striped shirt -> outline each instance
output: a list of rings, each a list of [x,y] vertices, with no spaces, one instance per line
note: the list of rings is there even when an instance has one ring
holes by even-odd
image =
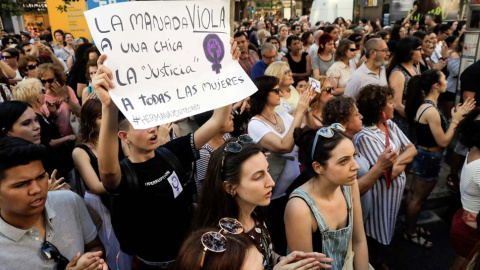
[[[389,189],[387,189],[384,175],[373,185],[371,189],[373,200],[371,211],[365,222],[365,231],[367,235],[375,239],[382,244],[387,245],[389,244],[394,234],[395,225],[406,181],[406,175],[403,171],[399,176],[393,179]],[[379,155],[385,150],[385,133],[375,126],[370,127],[363,127],[362,131],[355,135],[354,139],[354,143],[359,152],[368,160],[370,167],[377,163]],[[409,140],[393,121],[387,120],[390,137],[390,143],[396,153],[400,154],[400,149],[410,144]]]
[[[199,193],[200,196],[202,183],[205,178],[209,162],[209,160],[211,156],[216,149],[215,149],[210,145],[208,144],[204,144],[199,150],[199,158],[196,162],[196,170],[195,179],[198,195]],[[231,137],[229,133],[227,133],[223,136],[223,140],[226,141]]]

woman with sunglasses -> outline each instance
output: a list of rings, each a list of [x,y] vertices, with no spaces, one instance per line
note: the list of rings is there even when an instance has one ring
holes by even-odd
[[[312,110],[310,114],[313,118],[314,123],[316,128],[321,127],[323,122],[323,109],[325,105],[329,101],[334,97],[334,93],[335,89],[330,82],[334,80],[331,78],[326,78],[325,76],[321,76],[319,79],[321,85],[320,92],[315,92],[313,99],[310,103],[310,107]]]
[[[323,33],[319,38],[319,46],[317,54],[314,55],[311,61],[312,63],[312,77],[318,80],[321,75],[326,75],[327,70],[332,66],[335,61],[334,55],[335,51],[335,41],[332,35],[328,33]]]
[[[273,178],[277,183],[272,195],[272,204],[269,205],[269,221],[276,226],[270,229],[274,242],[278,252],[283,255],[286,251],[286,246],[283,216],[285,206],[288,200],[285,191],[300,173],[298,164],[297,151],[293,138],[293,131],[296,127],[300,127],[306,113],[312,122],[310,114],[307,110],[311,99],[311,91],[306,91],[300,96],[295,110],[293,116],[284,111],[274,111],[275,107],[281,104],[281,95],[279,81],[277,78],[270,76],[262,76],[255,79],[254,82],[259,90],[251,96],[251,103],[250,112],[254,116],[248,125],[248,132],[255,142],[265,149],[271,152],[269,157],[270,161],[270,172]]]
[[[80,113],[81,107],[73,89],[65,85],[66,81],[66,76],[61,68],[53,64],[42,64],[37,68],[36,73],[37,78],[41,81],[46,90],[45,99],[45,103],[41,108],[43,113],[48,116],[52,115],[53,118],[56,118],[59,131],[61,136],[73,135],[74,133],[70,121],[71,112],[80,118]]]
[[[33,78],[38,80],[35,73],[38,66],[38,57],[31,55],[26,55],[25,57],[26,63],[23,73],[26,76],[23,78]]]
[[[339,43],[335,53],[335,61],[326,72],[326,76],[334,78],[335,85],[335,90],[334,94],[338,96],[339,95],[343,95],[347,81],[349,80],[356,68],[356,66],[350,64],[352,59],[356,57],[357,50],[354,42],[347,39],[342,39]]]
[[[399,156],[391,168],[385,172],[371,187],[373,203],[370,213],[365,222],[365,228],[368,243],[370,262],[375,269],[388,269],[383,263],[379,255],[383,245],[389,245],[393,237],[397,215],[399,211],[406,180],[405,168],[413,159],[417,152],[414,146],[392,120],[395,107],[394,98],[395,92],[390,87],[370,84],[362,88],[359,93],[357,99],[358,110],[363,117],[363,129],[353,138],[356,148],[368,161],[368,166],[374,166],[380,159],[383,152],[389,148]]]
[[[21,81],[22,77],[19,68],[19,59],[20,51],[15,48],[7,48],[1,52],[2,57],[2,61],[8,65],[15,73],[15,77],[12,78],[7,81],[7,84],[15,85],[16,83]]]
[[[214,151],[211,157],[206,177],[203,184],[203,192],[200,197],[199,203],[193,224],[193,229],[218,226],[220,218],[227,217],[237,219],[242,225],[244,234],[252,238],[257,249],[262,255],[262,264],[265,270],[296,269],[318,269],[319,266],[329,268],[330,266],[322,263],[331,262],[323,254],[296,252],[286,258],[276,253],[270,234],[273,227],[280,225],[270,220],[271,227],[267,228],[267,221],[263,209],[271,203],[272,191],[275,184],[268,171],[269,165],[261,147],[257,144],[253,143],[253,139],[247,135],[242,135],[236,139],[231,139]],[[296,265],[290,264],[292,257],[296,257]]]
[[[467,98],[464,103],[451,110],[452,119],[449,123],[437,106],[440,94],[445,93],[447,86],[447,82],[444,75],[441,71],[433,69],[425,72],[420,76],[416,76],[411,79],[407,90],[406,113],[410,126],[415,128],[415,132],[419,134],[417,144],[417,154],[414,159],[412,165],[416,176],[413,181],[411,191],[407,200],[406,222],[407,226],[404,234],[404,238],[412,243],[428,249],[434,245],[421,236],[422,232],[426,236],[430,236],[430,233],[424,229],[416,226],[418,217],[423,205],[435,186],[439,177],[444,150],[453,138],[457,126],[463,119],[465,114],[469,113],[475,106],[475,99]]]
[[[186,270],[184,269],[195,270],[205,269],[214,270],[264,270],[262,254],[259,252],[251,238],[246,235],[241,233],[237,234],[233,234],[228,231],[221,234],[218,232],[218,228],[212,227],[210,228],[202,228],[190,234],[183,244],[175,261],[175,265],[174,270]]]
[[[265,71],[265,75],[269,76],[273,76],[279,79],[279,89],[281,96],[280,101],[280,105],[276,106],[275,109],[276,112],[281,111],[293,114],[296,109],[298,102],[300,96],[299,93],[293,85],[294,81],[291,70],[288,63],[281,61],[277,61],[269,65]]]
[[[45,103],[45,91],[42,87],[41,82],[37,79],[27,79],[19,83],[14,89],[14,96],[16,100],[25,102],[29,105],[35,114],[40,127],[40,142],[46,146],[49,153],[49,160],[54,160],[54,164],[50,164],[49,169],[57,169],[60,176],[66,176],[73,167],[73,161],[71,157],[71,148],[68,146],[76,139],[74,135],[61,136],[59,132],[58,128],[53,119],[48,117],[42,112],[41,108]]]
[[[422,40],[416,37],[403,37],[397,44],[395,50],[395,54],[387,70],[387,76],[389,76],[389,86],[394,90],[395,116],[393,120],[407,137],[411,140],[415,141],[415,134],[409,127],[405,112],[405,104],[407,88],[409,80],[414,76],[421,74],[415,65],[422,59]]]
[[[299,147],[299,159],[310,179],[291,193],[289,201],[285,210],[285,220],[287,240],[289,249],[307,252],[318,251],[323,251],[327,257],[333,259],[332,269],[341,269],[346,266],[351,266],[347,269],[369,269],[367,244],[363,224],[357,176],[359,167],[355,160],[356,152],[354,145],[341,124],[335,123],[330,126],[321,128],[317,130],[308,128],[296,129],[294,134],[295,142]],[[352,250],[355,254],[353,258]]]

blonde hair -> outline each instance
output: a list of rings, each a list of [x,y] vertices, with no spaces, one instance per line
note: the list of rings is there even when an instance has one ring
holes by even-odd
[[[288,63],[281,61],[277,61],[270,64],[265,71],[264,75],[266,75],[273,76],[278,78],[280,83],[282,82],[283,74],[284,76],[285,72],[289,67]]]
[[[263,44],[264,43],[264,39],[265,39],[271,36],[270,32],[264,29],[260,29],[262,30],[258,30],[256,34],[257,39]]]
[[[30,78],[17,84],[13,89],[13,93],[15,100],[17,100],[25,102],[29,104],[33,107],[37,102],[37,97],[41,94],[42,84],[39,79],[32,78]]]

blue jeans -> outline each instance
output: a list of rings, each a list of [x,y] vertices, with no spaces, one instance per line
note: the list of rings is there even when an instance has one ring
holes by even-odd
[[[425,182],[429,182],[436,181],[439,175],[441,167],[441,162],[443,157],[443,153],[439,152],[429,151],[417,146],[417,154],[413,161],[412,166],[415,172],[416,177],[420,180]]]

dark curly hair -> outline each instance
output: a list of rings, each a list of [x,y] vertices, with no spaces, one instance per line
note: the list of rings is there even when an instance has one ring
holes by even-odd
[[[328,125],[335,123],[340,123],[342,124],[348,122],[349,117],[353,114],[354,110],[355,100],[353,97],[345,96],[339,96],[333,98],[326,103],[323,109],[322,116],[323,120],[323,124]]]
[[[477,107],[465,116],[465,118],[458,124],[457,130],[459,133],[459,141],[463,144],[470,149],[470,148],[475,147],[480,148],[480,108]]]
[[[250,101],[251,106],[250,109],[251,115],[256,115],[261,113],[267,102],[267,98],[270,92],[275,86],[279,84],[279,79],[276,77],[264,75],[258,77],[253,80],[258,90],[251,96]]]
[[[379,118],[382,112],[383,107],[385,107],[388,99],[394,97],[394,90],[387,86],[382,86],[374,84],[369,84],[362,88],[359,93],[357,97],[357,106],[359,111],[363,117],[363,124],[366,126],[370,126],[378,122],[380,118]]]
[[[314,170],[312,165],[314,161],[318,162],[321,166],[328,166],[327,162],[331,157],[331,151],[344,139],[351,139],[347,134],[343,132],[338,130],[334,130],[334,135],[330,138],[325,138],[319,135],[316,146],[314,154],[312,160],[312,149],[314,140],[315,140],[317,129],[312,129],[308,127],[303,128],[295,128],[293,136],[295,143],[299,148],[299,160],[301,164],[305,167],[305,172],[309,178],[316,176],[317,174]]]

